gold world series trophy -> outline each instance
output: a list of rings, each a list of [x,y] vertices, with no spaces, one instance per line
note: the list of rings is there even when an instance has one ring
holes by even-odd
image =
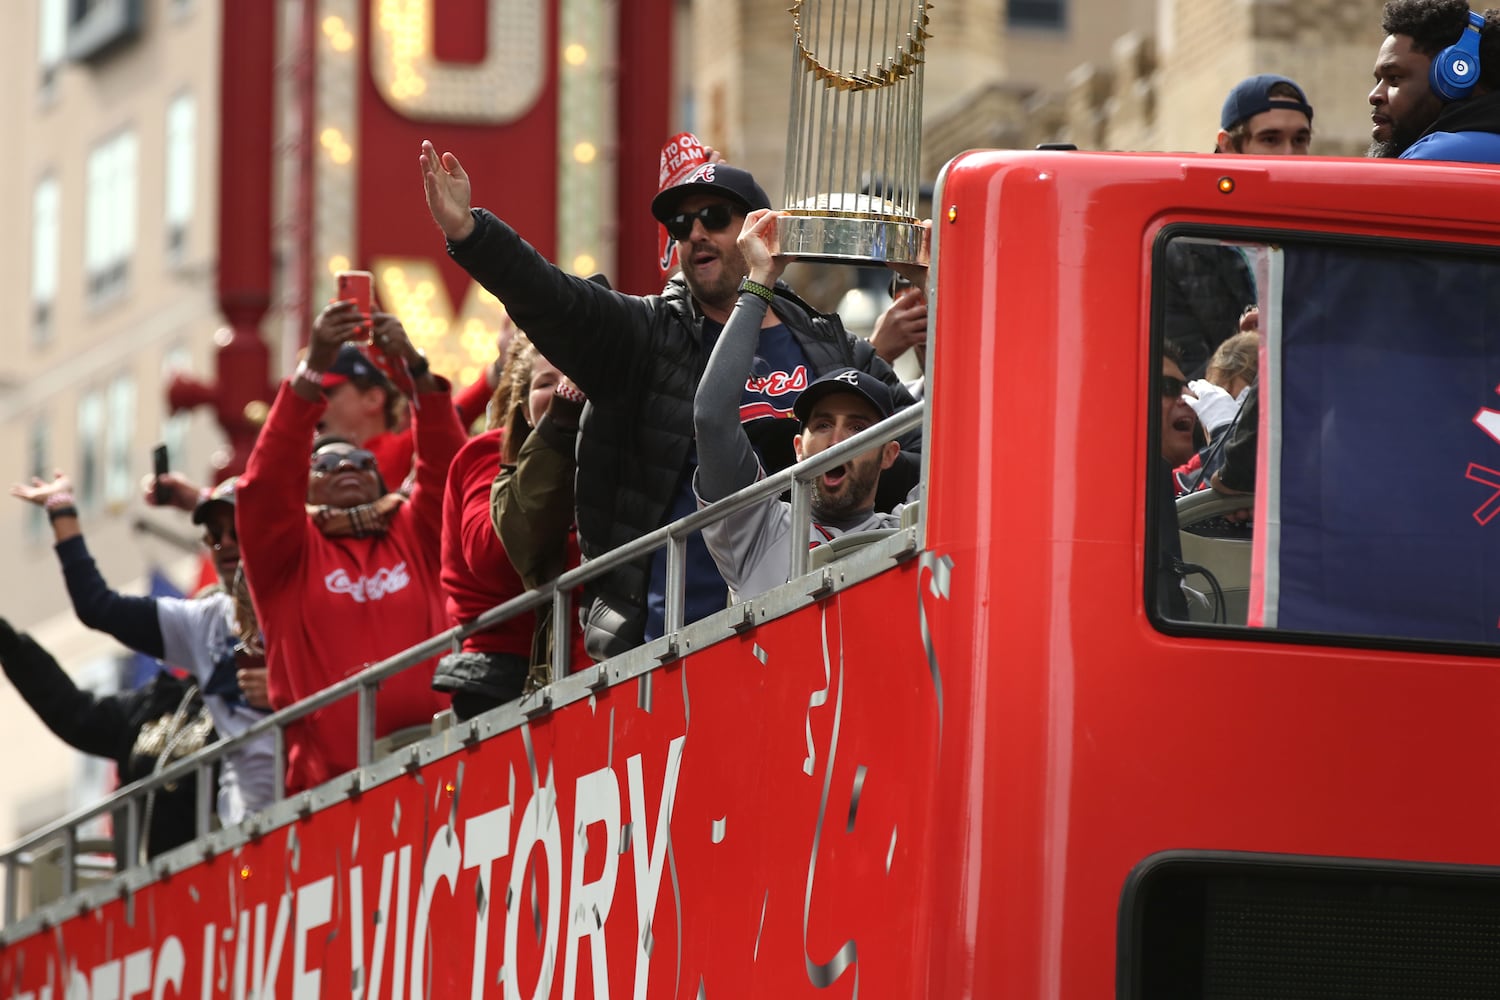
[[[855,263],[922,263],[922,229],[917,214],[923,73],[930,5],[920,0],[794,0],[791,7],[795,40],[783,214],[778,221],[780,251],[805,259]]]

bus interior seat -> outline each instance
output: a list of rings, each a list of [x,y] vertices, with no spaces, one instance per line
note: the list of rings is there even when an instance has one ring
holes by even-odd
[[[1212,573],[1222,592],[1224,605],[1222,612],[1214,606],[1215,600],[1211,587],[1201,575],[1189,573],[1185,580],[1188,586],[1208,596],[1208,606],[1190,602],[1189,618],[1193,621],[1211,622],[1218,620],[1233,625],[1245,625],[1248,613],[1252,544],[1248,525],[1224,521],[1226,515],[1251,508],[1254,501],[1253,495],[1224,495],[1211,490],[1201,490],[1176,499],[1183,563],[1202,567]]]
[[[877,528],[840,535],[824,543],[814,546],[809,552],[808,567],[810,571],[817,570],[830,563],[897,533],[901,529],[893,528]]]

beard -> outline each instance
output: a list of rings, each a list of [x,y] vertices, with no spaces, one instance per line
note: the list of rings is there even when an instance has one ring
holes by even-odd
[[[715,308],[732,309],[737,300],[740,282],[749,272],[739,248],[731,244],[727,250],[709,245],[719,256],[719,272],[717,277],[706,282],[700,280],[692,263],[692,258],[699,248],[696,244],[690,247],[685,258],[679,246],[679,259],[682,263],[681,272],[694,298]]]
[[[1403,116],[1403,122],[1391,120],[1390,138],[1384,141],[1372,139],[1365,156],[1372,158],[1398,158],[1413,144],[1424,135],[1443,109],[1442,103],[1433,99],[1426,103],[1422,104]],[[1416,127],[1410,125],[1414,118],[1426,123]]]
[[[843,521],[871,508],[880,470],[878,454],[864,461],[856,460],[846,464],[846,475],[835,494],[826,494],[822,476],[815,481],[811,501],[811,507],[814,514],[820,521],[829,522]]]

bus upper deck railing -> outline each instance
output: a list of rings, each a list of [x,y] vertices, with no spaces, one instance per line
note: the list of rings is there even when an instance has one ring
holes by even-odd
[[[61,889],[64,897],[75,892],[80,827],[108,815],[124,821],[123,847],[132,869],[137,867],[141,810],[148,795],[168,785],[189,780],[196,781],[196,834],[201,839],[211,831],[215,763],[242,745],[268,732],[273,734],[277,801],[283,797],[287,726],[348,696],[358,698],[357,758],[361,768],[374,760],[375,697],[382,680],[456,647],[466,637],[551,602],[554,622],[568,622],[574,588],[621,566],[667,548],[667,584],[663,663],[673,660],[680,650],[676,635],[684,626],[686,540],[695,530],[791,489],[790,580],[807,573],[812,482],[818,475],[862,451],[921,427],[926,405],[919,403],[804,461],[766,477],[739,492],[569,570],[550,583],[494,607],[467,624],[449,629],[262,719],[236,737],[220,741],[118,791],[106,799],[47,824],[0,852],[0,871],[5,879],[2,929],[14,926],[20,910],[19,877],[40,849],[61,841]],[[553,628],[554,679],[568,676],[571,628]],[[521,698],[522,713],[529,715],[551,705],[546,688]],[[607,679],[608,664],[594,664],[598,683]],[[339,778],[334,781],[359,781],[360,770]]]

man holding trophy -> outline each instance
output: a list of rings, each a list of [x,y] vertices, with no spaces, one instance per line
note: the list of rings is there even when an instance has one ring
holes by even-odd
[[[578,442],[577,520],[581,550],[592,558],[696,510],[691,482],[696,463],[692,420],[694,396],[710,350],[735,303],[748,270],[735,242],[748,212],[771,207],[767,196],[748,172],[720,163],[707,163],[655,198],[651,210],[675,238],[682,269],[658,295],[632,297],[555,268],[493,213],[471,207],[471,182],[456,156],[423,142],[421,164],[429,209],[448,241],[449,254],[503,304],[532,342],[589,397]],[[850,366],[872,373],[891,386],[898,409],[914,401],[868,343],[845,332],[837,316],[819,313],[779,282],[766,313],[758,365],[748,381],[741,410],[758,454],[768,471],[790,465],[797,423],[791,411],[800,390],[825,372]],[[589,654],[601,660],[665,633],[665,552],[612,573],[594,589],[585,621]],[[686,624],[725,607],[727,589],[699,535],[689,539]],[[920,441],[902,441],[902,458],[881,480],[881,496],[888,508],[904,498],[920,476]]]

